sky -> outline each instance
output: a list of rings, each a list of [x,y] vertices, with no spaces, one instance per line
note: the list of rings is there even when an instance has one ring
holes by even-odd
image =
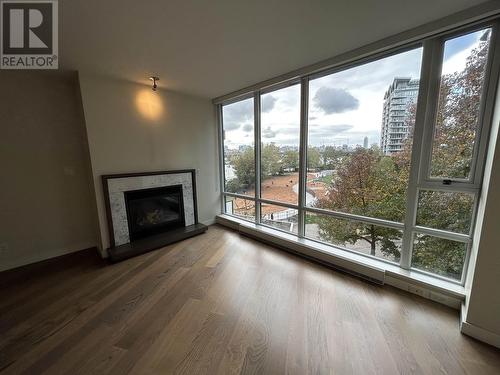
[[[379,144],[384,94],[395,77],[419,78],[422,53],[421,47],[326,76],[311,80],[309,88],[309,105],[308,138],[309,144],[314,146],[331,145],[339,146],[346,144],[351,146],[363,145],[364,136],[368,136],[369,144]],[[264,143],[272,142],[284,146],[299,146],[300,98],[300,86],[299,84],[261,95],[261,138]],[[253,125],[253,97],[246,100],[223,106],[223,122],[225,137],[225,145],[232,149],[243,145],[252,145],[254,140]],[[472,49],[478,46],[483,30],[445,41],[443,75],[464,70],[466,59]]]

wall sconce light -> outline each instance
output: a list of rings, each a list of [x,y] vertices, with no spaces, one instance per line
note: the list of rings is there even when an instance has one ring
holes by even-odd
[[[160,77],[155,76],[152,76],[148,78],[153,82],[152,90],[155,91],[156,91],[158,86],[157,85],[157,81],[161,80],[158,78]]]

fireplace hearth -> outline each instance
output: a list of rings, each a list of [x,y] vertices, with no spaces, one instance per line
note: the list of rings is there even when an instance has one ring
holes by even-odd
[[[203,233],[208,229],[205,225],[198,223],[197,210],[195,170],[180,170],[178,171],[169,171],[108,175],[102,177],[108,223],[110,246],[107,250],[111,261],[118,261],[162,247],[174,242],[199,234]]]

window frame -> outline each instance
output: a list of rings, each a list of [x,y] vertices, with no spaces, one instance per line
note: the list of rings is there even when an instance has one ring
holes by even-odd
[[[445,32],[438,36],[427,40],[427,50],[432,52],[428,62],[430,67],[426,71],[427,96],[425,105],[423,109],[417,107],[417,113],[420,111],[423,118],[419,124],[415,124],[416,131],[418,126],[422,134],[420,138],[421,144],[432,145],[436,124],[435,120],[438,107],[444,49],[444,44],[448,40],[483,29],[491,28],[491,33],[486,67],[478,118],[478,126],[471,164],[471,171],[468,179],[439,178],[431,177],[432,146],[425,150],[420,146],[420,157],[417,165],[412,163],[412,169],[418,169],[418,176],[412,196],[407,198],[410,205],[407,212],[408,228],[405,232],[407,238],[404,247],[407,252],[407,256],[401,267],[423,273],[436,278],[457,283],[464,286],[471,252],[473,235],[477,218],[477,208],[481,191],[485,160],[491,125],[493,108],[499,68],[499,58],[498,37],[499,21],[493,21],[481,22],[452,31]],[[471,225],[468,235],[416,225],[419,192],[423,190],[471,193],[474,198]],[[459,281],[411,267],[411,261],[413,250],[413,238],[418,234],[426,234],[443,239],[447,239],[467,244],[462,275]],[[452,184],[444,185],[443,180],[449,180]]]
[[[224,196],[230,196],[242,198],[255,202],[255,224],[279,230],[274,227],[261,223],[261,204],[269,204],[296,209],[298,213],[298,238],[310,238],[305,236],[305,218],[306,212],[328,215],[335,218],[352,220],[402,230],[403,234],[399,267],[457,284],[464,285],[472,246],[472,238],[477,220],[477,207],[481,190],[485,159],[489,138],[497,83],[500,69],[499,22],[499,16],[494,16],[489,19],[475,22],[412,40],[383,48],[341,61],[332,66],[304,71],[283,80],[252,86],[246,90],[241,90],[234,96],[227,95],[220,100],[214,100],[219,134],[219,161],[221,188],[221,212],[225,213]],[[397,222],[347,213],[325,210],[306,206],[305,201],[307,170],[309,81],[321,77],[414,49],[419,47],[423,49],[422,55],[416,119],[407,194],[406,213],[403,222]],[[421,145],[429,144],[434,135],[435,117],[438,107],[438,96],[441,77],[442,59],[445,41],[486,28],[491,28],[488,57],[478,119],[478,127],[471,165],[471,172],[468,180],[452,179],[451,185],[443,185],[443,178],[430,178],[430,167],[432,147],[425,151]],[[261,171],[260,167],[261,153],[261,95],[300,83],[299,189],[298,190],[298,205],[261,198]],[[254,97],[255,197],[225,192],[225,175],[222,106]],[[468,234],[458,233],[416,225],[416,220],[419,194],[421,190],[436,190],[450,192],[463,192],[472,194],[474,198],[471,226]],[[411,267],[414,238],[418,233],[468,244],[460,281]],[[341,247],[329,244],[327,245],[392,264],[396,263]]]
[[[428,104],[426,110],[426,124],[423,135],[424,143],[431,145],[421,157],[420,164],[419,185],[434,186],[432,187],[442,186],[443,180],[447,180],[451,182],[450,186],[454,185],[459,186],[459,189],[472,189],[479,190],[482,178],[482,173],[486,150],[486,147],[481,147],[487,140],[489,133],[489,127],[484,129],[485,110],[488,100],[488,89],[493,62],[494,48],[498,32],[498,22],[487,22],[466,27],[454,32],[445,33],[438,37],[432,39],[434,54],[433,63],[429,73],[431,82],[429,96],[437,99]],[[468,178],[434,177],[431,174],[432,155],[433,149],[432,145],[436,128],[436,116],[438,111],[439,101],[439,94],[441,83],[443,60],[445,43],[449,40],[475,32],[479,31],[487,28],[491,28],[491,35],[489,43],[489,48],[485,73],[484,85],[482,90],[478,118],[478,128],[475,137],[474,147],[471,162],[471,169]]]
[[[261,161],[261,151],[263,145],[261,135],[262,121],[260,108],[262,104],[262,95],[270,94],[274,92],[294,86],[299,85],[301,99],[302,97],[302,85],[301,81],[293,80],[295,81],[288,81],[283,84],[274,85],[265,89],[259,91],[258,96],[255,96],[255,100],[259,102],[259,117],[258,121],[259,125],[259,151],[258,155],[259,173],[259,179],[256,178],[256,183],[259,182],[259,194],[256,190],[256,197],[260,199],[261,202],[269,204],[274,204],[296,209],[299,210],[300,203],[299,200],[299,193],[297,199],[297,204],[281,201],[262,198],[262,188]],[[302,115],[302,110],[300,107],[299,114],[299,162],[299,186],[298,190],[300,191],[300,180],[301,182],[300,173],[300,159],[301,141],[302,133],[301,135],[302,123],[301,119]]]
[[[252,196],[248,195],[233,193],[225,191],[226,184],[225,167],[225,153],[224,144],[225,138],[223,118],[223,108],[224,106],[240,102],[252,98],[253,95],[245,94],[231,99],[216,107],[216,117],[218,124],[219,150],[219,163],[221,183],[221,190],[222,194],[229,194],[227,195],[235,194],[240,197],[245,197],[252,198]],[[225,210],[224,199],[222,199],[221,207],[223,213]],[[257,138],[256,132],[255,125],[254,125],[254,143]],[[256,194],[256,190],[253,197],[255,200]],[[254,144],[254,152],[256,156],[255,148],[256,146]],[[255,115],[255,107],[254,108],[254,117]],[[254,124],[255,124],[255,117],[254,119]],[[256,169],[254,173],[257,173]]]

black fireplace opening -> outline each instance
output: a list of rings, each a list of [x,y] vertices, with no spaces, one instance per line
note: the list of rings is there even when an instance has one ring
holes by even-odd
[[[172,186],[128,191],[124,193],[125,199],[130,240],[132,241],[167,231],[176,228],[185,226],[185,220],[183,198],[182,185],[174,185]]]

